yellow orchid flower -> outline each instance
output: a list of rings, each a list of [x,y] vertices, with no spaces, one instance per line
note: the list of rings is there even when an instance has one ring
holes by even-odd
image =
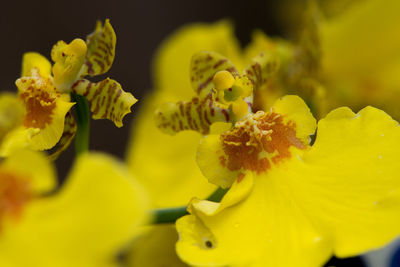
[[[367,105],[371,104],[388,112],[398,120],[400,116],[398,105],[400,90],[400,80],[398,75],[400,68],[400,38],[398,32],[400,24],[397,13],[400,8],[400,2],[395,0],[367,0],[365,1],[356,1],[343,8],[333,16],[323,19],[318,23],[321,54],[321,66],[320,81],[329,89],[331,106],[348,105],[357,109]],[[334,6],[336,1],[325,1]]]
[[[121,127],[123,117],[130,112],[130,108],[137,100],[129,93],[124,92],[118,82],[108,78],[95,84],[87,80],[83,76],[93,76],[103,74],[108,71],[112,64],[115,54],[116,35],[108,19],[103,26],[98,21],[95,32],[89,35],[86,42],[80,39],[73,40],[70,44],[60,41],[53,47],[51,55],[55,64],[53,65],[43,56],[34,52],[25,53],[23,57],[21,78],[16,81],[20,98],[26,109],[26,116],[21,125],[5,142],[0,149],[1,155],[7,155],[14,149],[23,147],[35,150],[48,150],[59,144],[53,158],[68,146],[76,132],[76,123],[69,110],[75,104],[70,101],[70,92],[85,96],[91,105],[92,117],[96,119],[111,119],[117,127]]]
[[[398,225],[400,202],[400,182],[398,178],[399,166],[396,155],[400,145],[400,124],[378,108],[368,107],[355,114],[348,108],[343,107],[332,111],[323,119],[318,122],[318,132],[315,143],[311,146],[310,137],[316,131],[316,122],[303,100],[296,96],[285,96],[277,101],[268,111],[259,111],[237,122],[233,128],[219,135],[209,135],[203,138],[198,149],[197,161],[204,175],[214,184],[230,188],[220,203],[193,198],[188,208],[191,214],[178,220],[176,226],[180,236],[177,246],[178,255],[187,263],[198,266],[321,266],[333,254],[339,257],[346,257],[359,254],[385,245],[400,234]]]
[[[31,267],[62,266],[117,266],[115,257],[119,250],[129,242],[135,235],[139,226],[147,220],[147,197],[143,190],[132,178],[127,169],[120,163],[108,156],[101,154],[85,154],[79,157],[73,169],[66,182],[59,191],[54,191],[57,183],[54,171],[47,158],[37,152],[27,151],[19,151],[12,154],[0,164],[0,265],[12,267],[33,266]]]

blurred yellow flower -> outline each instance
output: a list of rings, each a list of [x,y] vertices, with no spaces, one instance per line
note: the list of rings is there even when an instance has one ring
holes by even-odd
[[[147,220],[148,199],[142,188],[135,181],[124,166],[110,157],[102,154],[85,154],[79,157],[73,169],[66,182],[59,191],[55,191],[57,182],[53,168],[45,157],[37,152],[25,151],[19,151],[14,153],[0,164],[0,265],[10,267],[83,266],[81,267],[117,266],[115,257],[119,250],[131,240],[135,235],[139,226]]]
[[[400,145],[400,124],[378,108],[367,107],[356,114],[346,107],[335,109],[318,123],[318,134],[315,142],[311,147],[310,136],[316,131],[316,122],[303,100],[296,96],[285,96],[277,101],[268,111],[259,111],[237,122],[233,128],[221,134],[209,135],[202,139],[197,154],[197,161],[204,175],[214,184],[230,188],[220,203],[194,198],[187,209],[191,214],[178,219],[176,226],[180,236],[177,246],[178,255],[187,263],[197,266],[321,266],[333,254],[339,257],[353,256],[385,245],[400,234],[398,225],[400,202],[400,188],[398,156]]]
[[[348,105],[358,110],[366,105],[373,105],[388,112],[398,120],[400,116],[400,111],[398,104],[400,93],[400,38],[398,32],[400,21],[398,15],[400,8],[400,2],[396,0],[368,0],[364,1],[356,1],[334,16],[321,21],[319,25],[319,34],[322,55],[321,62],[321,80],[329,90],[332,106]]]

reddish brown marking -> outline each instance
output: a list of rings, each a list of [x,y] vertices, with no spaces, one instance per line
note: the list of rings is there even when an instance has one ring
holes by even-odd
[[[11,216],[17,219],[21,216],[23,209],[28,202],[32,200],[34,196],[31,182],[29,178],[14,173],[6,170],[0,170],[0,228],[3,221],[6,216]]]
[[[181,100],[179,103],[179,107],[181,116],[184,116],[184,108],[183,103]]]
[[[227,110],[223,109],[221,111],[224,115],[227,123],[228,121],[229,123],[229,114]]]
[[[207,124],[210,125],[211,125],[211,123],[209,119],[207,114],[207,110],[204,110],[204,118]]]
[[[25,127],[30,128],[36,128],[43,129],[52,122],[52,116],[56,107],[56,92],[52,96],[50,93],[39,88],[30,87],[18,97],[24,102],[26,109],[26,115],[23,123]]]
[[[239,173],[239,175],[237,177],[237,183],[239,183],[244,179],[245,175],[244,173]]]
[[[269,154],[278,153],[270,160],[275,164],[280,162],[290,157],[290,147],[293,146],[300,149],[306,148],[301,141],[296,137],[296,126],[294,122],[290,121],[285,124],[281,115],[272,112],[266,113],[260,111],[252,117],[257,123],[248,120],[242,121],[240,125],[237,123],[233,129],[221,135],[224,153],[228,156],[227,168],[232,171],[243,169],[254,171],[258,173],[264,172],[271,167],[271,162],[267,157],[259,158],[259,154],[264,151]],[[257,127],[260,131],[259,133],[254,132],[253,127]],[[266,131],[263,134],[261,131]]]
[[[220,165],[221,164],[224,168],[226,165],[226,159],[222,154],[219,158]]]
[[[212,82],[213,78],[214,77],[209,77],[207,80],[198,86],[197,93],[199,94],[201,91],[202,90],[206,87],[208,86],[208,84]]]
[[[223,63],[227,62],[227,59],[222,59],[218,61],[213,67],[213,69],[215,69],[222,65]]]

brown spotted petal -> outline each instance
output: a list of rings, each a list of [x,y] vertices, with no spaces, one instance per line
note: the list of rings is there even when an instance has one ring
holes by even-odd
[[[98,83],[93,83],[85,79],[77,81],[72,87],[72,91],[75,93],[86,97],[91,106],[92,118],[95,119],[108,119],[114,122],[117,127],[122,127],[123,125],[122,121],[125,115],[130,112],[131,106],[137,102],[137,99],[130,93],[124,92],[119,83],[114,80],[108,78]]]
[[[197,95],[201,98],[208,95],[215,87],[213,80],[215,74],[219,71],[225,70],[231,73],[235,77],[240,76],[239,73],[232,63],[225,57],[215,52],[203,51],[195,54],[192,58],[190,69],[190,76],[192,87],[195,91]]]
[[[82,74],[91,76],[100,75],[105,73],[109,70],[112,65],[115,56],[116,36],[114,30],[111,25],[108,19],[107,19],[102,27],[102,22],[98,21],[97,23],[95,31],[87,37],[87,51],[86,60],[83,66],[83,70]]]
[[[53,161],[57,159],[61,153],[65,151],[69,146],[75,136],[77,129],[77,125],[75,120],[71,112],[68,112],[65,118],[64,125],[64,131],[59,142],[58,142],[56,146],[53,150],[52,154],[49,155],[49,159]]]
[[[252,63],[245,69],[244,73],[254,85],[254,91],[261,87],[268,82],[271,76],[276,73],[279,68],[279,60],[278,56],[272,53],[261,53],[252,59]]]
[[[157,127],[167,134],[173,135],[184,130],[193,130],[205,134],[209,133],[211,124],[215,122],[231,122],[231,114],[230,110],[222,105],[220,105],[213,99],[213,95],[211,92],[208,96],[201,100],[197,96],[190,101],[180,101],[176,103],[167,103],[155,112],[155,118]]]

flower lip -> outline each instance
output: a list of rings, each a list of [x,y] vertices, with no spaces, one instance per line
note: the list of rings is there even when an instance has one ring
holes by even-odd
[[[284,116],[273,111],[266,113],[262,111],[258,111],[257,113],[241,121],[237,122],[234,128],[227,132],[221,135],[222,147],[224,155],[220,156],[220,164],[232,171],[241,170],[241,169],[253,171],[259,173],[264,172],[271,167],[271,163],[276,164],[291,156],[290,148],[295,147],[299,149],[304,149],[305,145],[296,136],[296,124],[292,120],[284,122]]]

